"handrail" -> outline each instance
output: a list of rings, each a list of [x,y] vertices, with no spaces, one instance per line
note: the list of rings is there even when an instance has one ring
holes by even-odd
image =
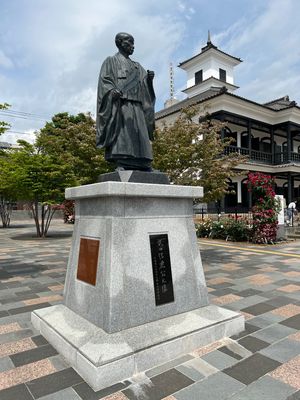
[[[225,148],[223,153],[228,154],[236,152],[242,155],[249,156],[249,161],[255,161],[267,164],[274,165],[286,164],[292,162],[300,163],[300,153],[292,152],[290,153],[290,157],[288,157],[288,153],[287,151],[272,153],[255,150],[252,149],[250,150],[247,148],[230,145]]]

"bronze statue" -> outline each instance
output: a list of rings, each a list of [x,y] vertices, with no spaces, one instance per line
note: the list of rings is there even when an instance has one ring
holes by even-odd
[[[153,87],[154,71],[145,71],[138,62],[132,61],[129,56],[134,52],[134,38],[129,33],[118,33],[114,39],[119,51],[113,56],[106,58],[102,65],[99,77],[98,86],[97,109],[97,132],[96,143],[97,147],[104,147],[106,160],[115,164],[118,170],[132,170],[151,171],[152,151],[150,140],[153,140],[155,95]]]

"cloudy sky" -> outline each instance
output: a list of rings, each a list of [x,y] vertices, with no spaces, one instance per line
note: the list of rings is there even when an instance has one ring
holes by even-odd
[[[184,98],[181,91],[185,86],[185,72],[176,67],[178,63],[198,53],[206,43],[208,28],[211,32],[212,42],[224,51],[245,61],[235,69],[235,82],[240,88],[235,93],[253,100],[264,102],[289,94],[290,98],[300,103],[300,0],[126,0],[0,0],[0,103],[6,102],[11,104],[11,116],[0,114],[0,119],[11,123],[11,132],[1,136],[1,141],[15,142],[19,137],[30,141],[34,136],[30,132],[40,128],[56,113],[66,111],[72,114],[89,111],[95,113],[96,89],[100,65],[107,56],[115,53],[114,36],[118,31],[127,31],[135,36],[135,52],[132,58],[140,62],[144,67],[155,71],[155,87],[157,98],[156,111],[160,110],[169,93],[169,62],[174,64],[176,97]]]

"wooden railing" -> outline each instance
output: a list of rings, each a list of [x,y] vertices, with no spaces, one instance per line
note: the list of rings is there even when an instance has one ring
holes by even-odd
[[[285,164],[291,162],[300,163],[300,153],[291,152],[290,158],[287,152],[278,152],[273,154],[271,153],[254,150],[249,151],[249,149],[247,148],[232,146],[226,146],[224,153],[227,154],[231,153],[236,152],[242,155],[249,156],[249,161],[257,162],[265,164],[274,165]]]

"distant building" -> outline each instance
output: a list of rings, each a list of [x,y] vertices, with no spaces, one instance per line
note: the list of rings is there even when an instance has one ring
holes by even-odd
[[[5,150],[5,149],[9,149],[18,148],[19,146],[15,144],[13,144],[6,142],[1,142],[0,140],[0,149]]]
[[[234,90],[238,89],[234,81],[234,67],[243,61],[226,53],[217,48],[208,37],[207,45],[202,48],[200,53],[180,63],[179,67],[187,72],[187,85],[185,91],[187,98],[156,113],[156,122],[159,127],[163,122],[173,123],[182,109],[190,105],[209,105],[208,111],[214,119],[225,121],[229,124],[224,135],[234,138],[233,144],[227,148],[227,152],[238,152],[249,157],[249,161],[238,166],[240,171],[245,171],[245,175],[237,177],[229,184],[237,194],[225,196],[222,206],[225,210],[238,205],[245,207],[251,206],[251,197],[248,192],[246,182],[246,171],[256,171],[269,174],[276,178],[276,194],[284,194],[287,204],[293,199],[300,197],[300,107],[286,96],[261,104],[234,94]]]
[[[12,144],[11,144],[7,142],[0,142],[0,149],[7,149],[12,148]]]

